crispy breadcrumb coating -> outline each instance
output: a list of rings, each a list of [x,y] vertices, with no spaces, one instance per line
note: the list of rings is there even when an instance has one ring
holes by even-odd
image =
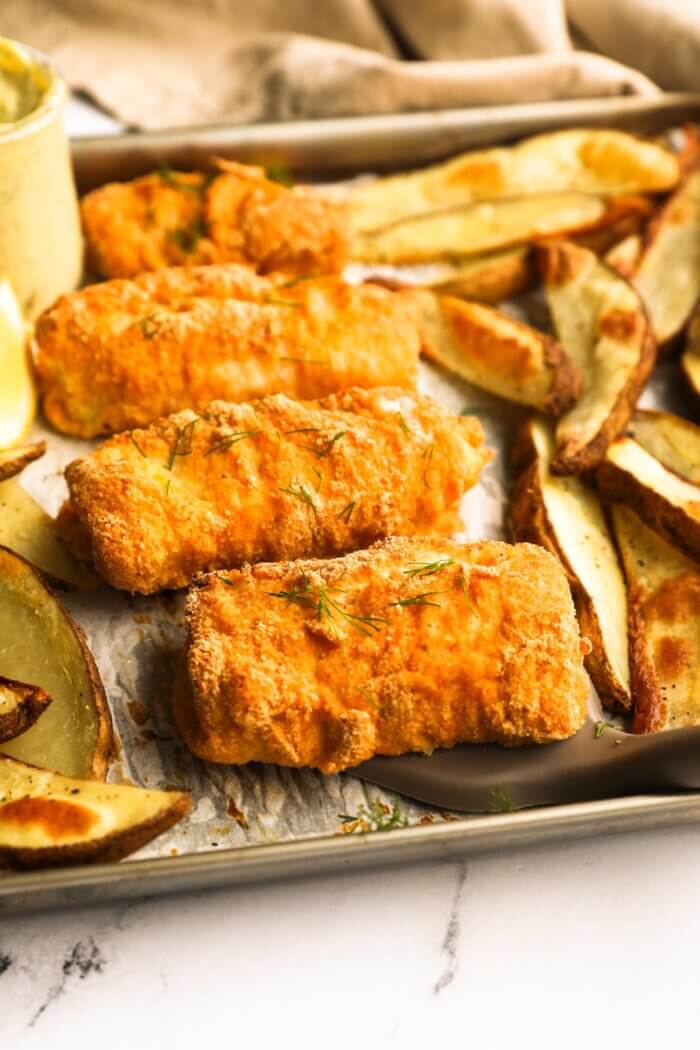
[[[351,767],[377,754],[392,755],[452,746],[459,742],[544,743],[572,736],[584,723],[589,685],[583,667],[582,647],[566,576],[554,557],[536,546],[488,541],[463,545],[447,540],[394,538],[340,559],[257,565],[235,572],[198,577],[187,600],[188,637],[185,670],[179,676],[173,701],[177,723],[187,745],[199,757],[222,763],[270,762],[290,766],[314,766],[329,774]]]
[[[348,257],[349,223],[345,205],[325,198],[312,188],[288,188],[266,178],[262,168],[218,160],[216,173],[161,171],[124,183],[111,183],[90,192],[82,199],[81,208],[89,268],[102,277],[130,277],[142,272],[170,266],[236,262],[250,264],[262,273],[280,269],[289,274],[323,274],[340,272]]]
[[[63,296],[37,320],[35,365],[45,416],[60,431],[86,437],[146,425],[158,417],[189,408],[199,409],[214,399],[244,400],[280,392],[303,398],[317,398],[350,386],[415,386],[421,339],[408,302],[401,296],[373,285],[352,286],[335,277],[290,281],[278,274],[261,278],[247,268],[234,265],[167,269],[130,280],[112,280]]]
[[[483,433],[478,419],[457,416],[428,397],[393,387],[370,390],[353,389],[318,402],[300,403],[278,394],[253,403],[231,404],[216,401],[198,416],[190,410],[160,421],[148,428],[115,436],[64,470],[70,493],[70,509],[62,514],[64,524],[77,518],[89,538],[93,561],[107,581],[118,588],[145,593],[186,585],[195,573],[255,561],[341,554],[389,535],[453,530],[460,498],[476,481],[492,454],[483,445]]]

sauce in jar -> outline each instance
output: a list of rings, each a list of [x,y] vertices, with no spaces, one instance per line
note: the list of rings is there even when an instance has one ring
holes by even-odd
[[[45,59],[29,49],[0,36],[0,278],[8,277],[28,320],[33,319],[60,294],[78,286],[82,271],[82,241],[78,208],[67,140],[63,129],[62,118],[67,93],[65,85]]]

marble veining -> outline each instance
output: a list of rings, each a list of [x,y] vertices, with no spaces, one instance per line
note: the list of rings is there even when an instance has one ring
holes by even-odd
[[[437,996],[452,983],[459,966],[459,954],[461,924],[460,911],[463,893],[467,875],[467,863],[463,861],[456,866],[456,881],[446,928],[442,944],[442,953],[444,960],[444,967],[433,987],[433,993]]]

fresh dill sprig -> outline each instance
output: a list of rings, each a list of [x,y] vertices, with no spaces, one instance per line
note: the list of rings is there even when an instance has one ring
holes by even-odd
[[[599,739],[608,728],[612,729],[616,728],[613,722],[606,721],[597,721],[595,724],[595,739]]]
[[[414,436],[413,432],[410,429],[402,413],[399,413],[398,416],[399,424],[402,430],[407,436],[412,437]]]
[[[349,524],[357,502],[356,500],[351,500],[335,517],[342,519],[345,524]]]
[[[229,578],[217,572],[216,576],[222,583],[231,588],[235,588],[239,585],[237,581],[233,581]]]
[[[185,425],[176,427],[175,436],[170,449],[169,457],[165,466],[168,471],[172,471],[177,457],[190,455],[192,451],[194,428],[198,421],[198,418],[196,418]]]
[[[298,447],[309,451],[315,455],[320,459],[326,458],[332,451],[335,445],[348,431],[344,430],[338,432],[328,439],[325,444],[320,449],[311,445],[299,445]]]
[[[283,432],[285,436],[300,433],[321,433],[323,428],[317,427],[305,427],[301,428],[297,428]]]
[[[319,586],[314,590],[307,576],[302,574],[302,587],[294,587],[291,591],[269,592],[270,596],[313,609],[319,622],[327,621],[333,623],[335,615],[339,616],[362,635],[369,636],[380,631],[382,625],[389,623],[385,618],[370,616],[362,616],[352,613],[343,606],[333,595],[345,593],[339,589]]]
[[[507,786],[500,785],[490,790],[490,811],[496,813],[505,813],[514,811],[514,806]]]
[[[205,454],[207,456],[214,453],[226,451],[242,440],[249,438],[253,438],[261,434],[261,430],[246,431],[234,432],[224,436],[212,445]]]
[[[401,606],[406,607],[418,605],[431,606],[441,608],[440,603],[429,600],[432,596],[449,593],[453,588],[448,589],[429,591],[418,594],[408,598],[398,600],[389,604],[392,606]]]
[[[356,814],[339,813],[339,818],[344,826],[344,831],[348,833],[361,832],[389,831],[394,829],[407,827],[408,819],[401,809],[401,805],[398,798],[391,807],[379,799],[368,801],[368,805],[361,805]]]
[[[317,516],[317,510],[315,502],[310,492],[301,484],[295,485],[291,484],[278,490],[289,495],[308,505],[312,509],[315,518]]]
[[[330,359],[314,359],[298,356],[280,356],[278,360],[282,361],[295,362],[324,366],[330,366],[331,364]]]
[[[315,466],[311,466],[317,480],[316,491],[319,494],[324,480],[323,475]]]
[[[422,577],[432,575],[449,566],[456,564],[454,560],[450,558],[446,558],[430,562],[415,562],[410,568],[403,570],[403,574],[415,577]]]
[[[132,432],[128,431],[128,437],[139,453],[145,458],[147,458],[146,454],[138,443]]]
[[[461,587],[471,612],[480,620],[480,615],[469,591],[469,586],[464,568],[462,566],[460,574]]]
[[[203,223],[199,219],[190,227],[180,227],[169,231],[170,239],[176,243],[183,253],[188,254],[194,251],[202,237],[206,236],[206,229]]]
[[[431,466],[434,452],[434,445],[432,442],[426,449],[423,454],[424,463],[423,478],[423,484],[430,489],[430,483],[428,479],[428,472]]]

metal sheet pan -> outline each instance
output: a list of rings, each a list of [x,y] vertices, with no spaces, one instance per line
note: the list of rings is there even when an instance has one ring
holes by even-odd
[[[420,824],[422,807],[407,803],[407,812],[413,826],[384,833],[334,835],[327,816],[314,827],[313,816],[284,836],[294,840],[210,850],[204,841],[197,852],[171,857],[168,841],[161,848],[169,853],[89,868],[0,876],[0,913],[70,905],[359,867],[456,856],[461,853],[497,849],[594,833],[656,827],[700,819],[700,794],[622,798]],[[297,174],[324,178],[417,165],[470,146],[504,141],[524,134],[573,124],[621,126],[648,133],[700,117],[700,96],[676,95],[654,100],[630,99],[538,104],[436,113],[237,128],[221,127],[186,129],[164,133],[77,140],[73,145],[76,174],[81,191],[107,180],[124,178],[150,169],[157,163],[196,165],[214,153],[265,163],[283,163]],[[284,776],[272,788],[278,793],[286,787]],[[345,791],[340,787],[337,802],[345,801]]]

